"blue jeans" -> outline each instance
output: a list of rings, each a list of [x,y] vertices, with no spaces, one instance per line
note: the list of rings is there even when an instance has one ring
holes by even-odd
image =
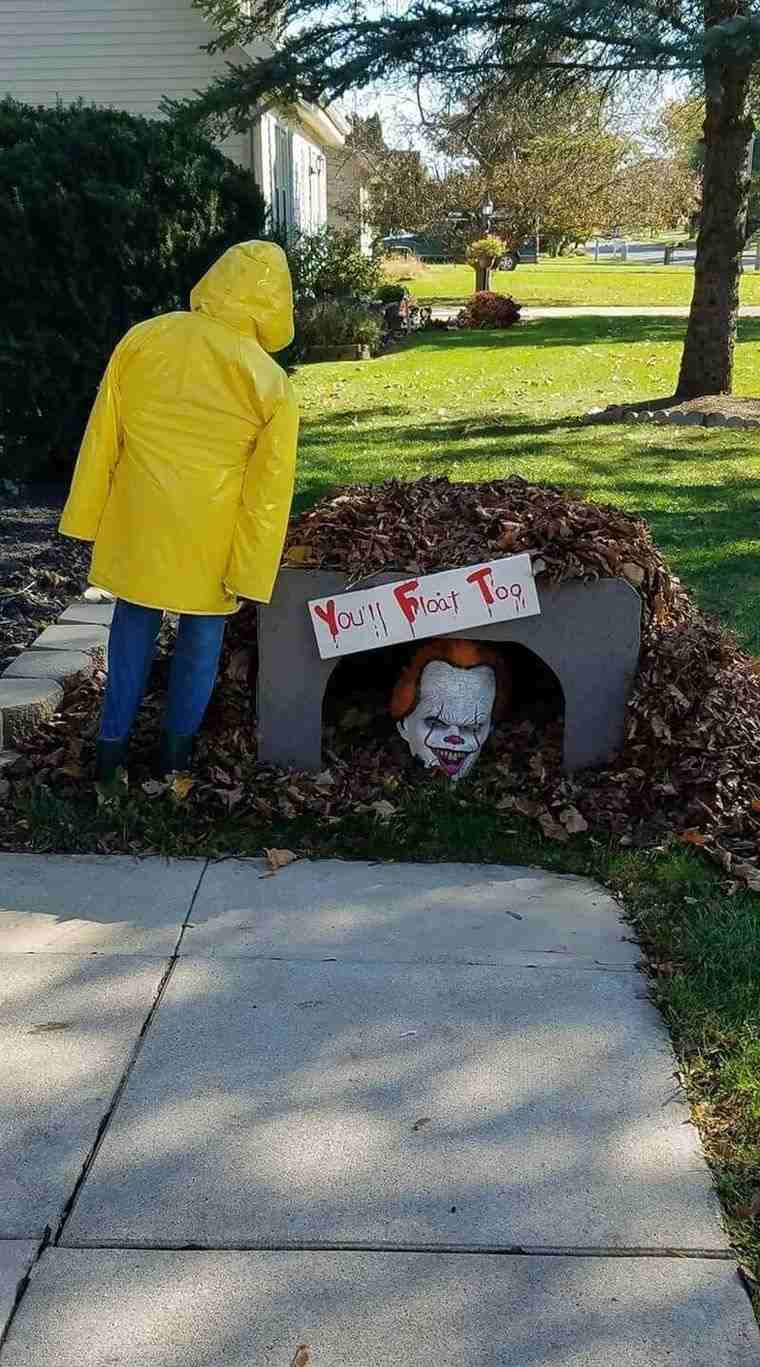
[[[100,730],[101,740],[120,741],[128,737],[145,691],[163,615],[162,611],[143,607],[119,599],[115,606],[108,650],[108,678]],[[182,615],[170,672],[165,729],[177,735],[192,736],[198,731],[214,687],[222,645],[226,616]]]

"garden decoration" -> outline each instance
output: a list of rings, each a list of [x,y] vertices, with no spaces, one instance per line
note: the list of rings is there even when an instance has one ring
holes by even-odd
[[[529,554],[540,600],[541,614],[466,629],[433,616],[429,639],[466,639],[508,655],[513,696],[472,773],[472,798],[536,821],[551,840],[568,840],[585,829],[636,848],[676,837],[703,850],[741,884],[760,890],[760,668],[719,625],[706,619],[662,558],[644,521],[617,509],[514,477],[488,483],[451,483],[445,478],[349,487],[334,491],[291,522],[283,567],[270,608],[247,604],[229,621],[217,692],[200,739],[196,780],[186,800],[193,820],[210,821],[232,810],[244,822],[288,821],[304,815],[332,823],[362,812],[386,816],[413,792],[398,766],[398,742],[387,706],[403,662],[389,653],[358,653],[343,665],[344,648],[321,658],[307,606],[317,597],[338,596],[446,572],[446,568]],[[13,743],[18,755],[0,755],[0,800],[8,792],[6,825],[28,841],[28,803],[48,788],[61,800],[89,793],[94,727],[102,702],[103,672],[97,669],[66,690],[57,717]],[[163,705],[165,659],[158,659],[136,738],[133,783],[155,798],[163,791],[148,774]],[[562,693],[533,708],[529,653],[549,667]],[[39,650],[25,651],[9,668],[22,684],[39,656],[50,679],[53,650],[44,639]],[[377,699],[357,725],[352,690],[362,678]],[[423,643],[419,634],[412,646],[393,646],[406,664]],[[106,849],[133,848],[115,826]],[[337,668],[327,706],[323,717],[324,695]],[[27,582],[27,569],[18,571],[18,587]]]
[[[467,250],[466,256],[467,262],[475,271],[476,277],[476,292],[489,291],[490,274],[505,251],[506,244],[499,237],[489,234],[471,243]]]
[[[418,650],[397,681],[391,700],[391,713],[411,753],[427,769],[442,772],[454,783],[471,773],[491,732],[493,723],[504,714],[511,694],[511,681],[507,667],[498,653],[473,641],[449,638],[432,640]]]

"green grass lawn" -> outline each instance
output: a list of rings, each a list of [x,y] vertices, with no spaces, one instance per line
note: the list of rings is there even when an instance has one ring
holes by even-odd
[[[591,407],[672,393],[677,371],[684,325],[680,319],[583,319],[537,320],[504,333],[432,333],[394,353],[369,363],[302,367],[296,381],[304,418],[298,502],[302,505],[336,483],[445,474],[456,480],[496,479],[515,472],[530,480],[576,489],[646,516],[662,549],[704,607],[738,629],[748,648],[760,656],[760,450],[756,434],[622,425],[580,426],[573,419]],[[737,393],[760,394],[760,320],[743,320],[737,355]]]
[[[492,288],[499,292],[510,294],[525,306],[689,306],[693,287],[693,270],[686,266],[655,266],[637,263],[626,265],[575,259],[567,261],[547,261],[537,265],[519,266],[515,273],[494,272]],[[408,282],[409,289],[421,300],[448,303],[460,302],[474,292],[474,272],[464,265],[425,266],[424,274]],[[745,305],[760,305],[760,274],[748,269],[742,277],[741,298]]]
[[[444,474],[458,481],[500,478],[515,473],[612,502],[647,518],[662,549],[702,604],[734,626],[750,649],[760,654],[760,452],[756,433],[615,425],[580,427],[575,418],[590,407],[672,393],[684,327],[679,319],[581,319],[534,322],[504,333],[426,334],[374,362],[302,366],[295,379],[304,419],[297,502],[303,507],[334,484]],[[583,836],[562,847],[545,840],[534,826],[462,791],[444,793],[435,789],[391,790],[397,813],[385,823],[358,811],[330,826],[310,816],[214,815],[132,790],[116,813],[85,796],[67,801],[48,788],[22,790],[8,806],[0,843],[20,839],[39,849],[152,851],[189,855],[255,855],[267,846],[292,848],[320,857],[410,860],[435,859],[529,864],[596,877],[619,895],[655,966],[649,984],[671,1028],[683,1077],[724,1204],[732,1237],[746,1267],[760,1279],[760,1218],[752,1215],[760,1173],[760,898],[744,891],[728,898],[721,875],[698,854],[675,843],[649,852],[624,849],[612,838]],[[743,321],[737,355],[737,392],[760,395],[760,319]]]

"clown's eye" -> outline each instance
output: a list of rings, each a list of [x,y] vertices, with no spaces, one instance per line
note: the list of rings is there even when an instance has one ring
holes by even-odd
[[[445,727],[447,724],[438,717],[428,716],[425,720],[424,724],[431,729],[435,727]]]

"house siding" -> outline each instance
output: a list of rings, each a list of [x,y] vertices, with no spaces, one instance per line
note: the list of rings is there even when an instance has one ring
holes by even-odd
[[[201,50],[211,31],[189,0],[2,0],[0,7],[0,93],[33,105],[68,104],[80,99],[88,103],[119,108],[140,116],[157,116],[163,97],[184,98],[206,87],[215,76],[225,73],[227,55],[213,56]],[[250,166],[250,137],[238,134],[222,143],[222,150],[243,165]]]
[[[266,113],[258,122],[255,134],[259,144],[254,155],[254,163],[262,190],[271,213],[273,225],[284,232],[296,230],[312,233],[327,222],[326,158],[323,149],[299,126],[278,115]]]
[[[226,72],[228,62],[247,64],[256,54],[235,49],[215,56],[203,50],[212,32],[189,0],[0,0],[0,96],[9,95],[26,104],[49,106],[80,100],[148,117],[159,116],[162,100],[188,98]],[[275,225],[311,232],[327,221],[326,161],[323,149],[301,125],[267,113],[246,133],[234,135],[219,145],[225,154],[253,172],[263,192]]]

